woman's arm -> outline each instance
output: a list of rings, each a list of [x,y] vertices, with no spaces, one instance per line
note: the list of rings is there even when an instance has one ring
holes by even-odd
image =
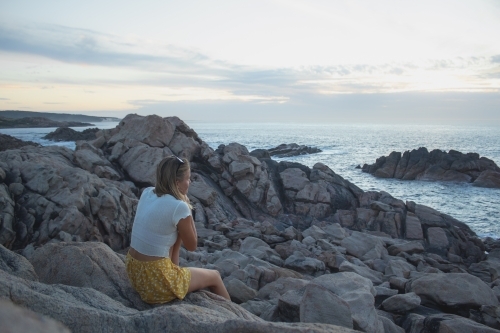
[[[178,236],[176,241],[170,250],[170,256],[171,260],[175,265],[179,265],[179,252],[182,241],[180,236]]]
[[[191,215],[187,217],[180,220],[177,226],[178,232],[178,239],[181,239],[184,246],[187,250],[192,251],[196,250],[197,246],[197,234],[193,219]]]

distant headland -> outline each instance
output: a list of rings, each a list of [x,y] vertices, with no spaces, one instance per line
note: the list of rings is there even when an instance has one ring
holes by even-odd
[[[44,112],[22,111],[16,110],[5,110],[0,112],[0,117],[5,118],[15,119],[28,118],[36,118],[40,117],[55,121],[62,122],[89,122],[96,123],[94,122],[114,121],[119,122],[122,118],[111,117],[107,117],[91,116],[79,114],[54,113]]]

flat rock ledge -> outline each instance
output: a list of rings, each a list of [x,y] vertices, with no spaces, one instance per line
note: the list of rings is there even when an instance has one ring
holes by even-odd
[[[241,144],[231,143],[213,150],[178,117],[127,115],[115,129],[99,131],[93,141],[77,141],[75,151],[62,147],[24,147],[0,152],[0,323],[18,331],[30,331],[23,324],[34,326],[41,332],[95,332],[175,331],[180,332],[354,332],[497,332],[500,327],[500,240],[481,240],[463,223],[432,208],[411,201],[403,202],[385,192],[363,191],[319,162],[311,168],[300,164],[253,156]],[[213,268],[220,273],[232,299],[227,301],[207,291],[192,292],[183,300],[159,306],[145,304],[131,287],[126,275],[124,262],[138,199],[143,189],[154,184],[154,166],[164,157],[171,154],[188,158],[192,166],[192,183],[188,195],[195,209],[194,217],[198,235],[198,249],[192,253],[181,249],[180,266]],[[15,320],[23,315],[27,321]]]
[[[364,164],[361,170],[380,178],[393,178],[405,180],[447,181],[471,183],[475,186],[481,187],[500,188],[500,168],[491,160],[485,157],[481,157],[476,153],[469,153],[465,154],[451,149],[448,153],[437,149],[430,152],[424,147],[410,151],[400,152],[393,152],[389,155],[378,158],[375,163],[370,165]]]

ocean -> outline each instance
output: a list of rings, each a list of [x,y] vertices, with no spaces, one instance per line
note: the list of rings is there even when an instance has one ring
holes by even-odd
[[[320,148],[322,153],[285,158],[311,167],[318,162],[327,165],[336,173],[366,191],[371,190],[388,192],[394,197],[404,201],[409,200],[432,207],[468,224],[480,237],[500,238],[500,189],[477,188],[469,184],[448,182],[406,181],[391,179],[378,179],[356,168],[357,165],[372,164],[379,157],[395,151],[403,152],[425,146],[429,151],[436,149],[447,151],[453,149],[464,153],[475,152],[494,161],[500,166],[500,132],[499,127],[477,126],[429,125],[334,124],[289,124],[267,123],[215,123],[187,122],[205,142],[215,149],[221,144],[237,142],[247,147],[249,151],[260,148],[271,148],[283,143],[295,143]],[[8,134],[21,139],[37,142],[43,145],[61,145],[74,149],[74,142],[54,142],[41,139],[45,134],[55,130],[55,128],[35,129],[0,129],[0,133]],[[103,122],[91,127],[73,128],[79,131],[92,127],[105,128],[115,128],[117,122]]]

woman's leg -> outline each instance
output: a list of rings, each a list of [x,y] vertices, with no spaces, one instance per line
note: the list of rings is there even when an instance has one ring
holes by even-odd
[[[209,269],[191,267],[187,267],[191,272],[191,280],[189,285],[188,292],[192,292],[198,290],[206,288],[210,288],[210,291],[227,299],[230,300],[230,297],[223,283],[220,275],[218,271]]]

